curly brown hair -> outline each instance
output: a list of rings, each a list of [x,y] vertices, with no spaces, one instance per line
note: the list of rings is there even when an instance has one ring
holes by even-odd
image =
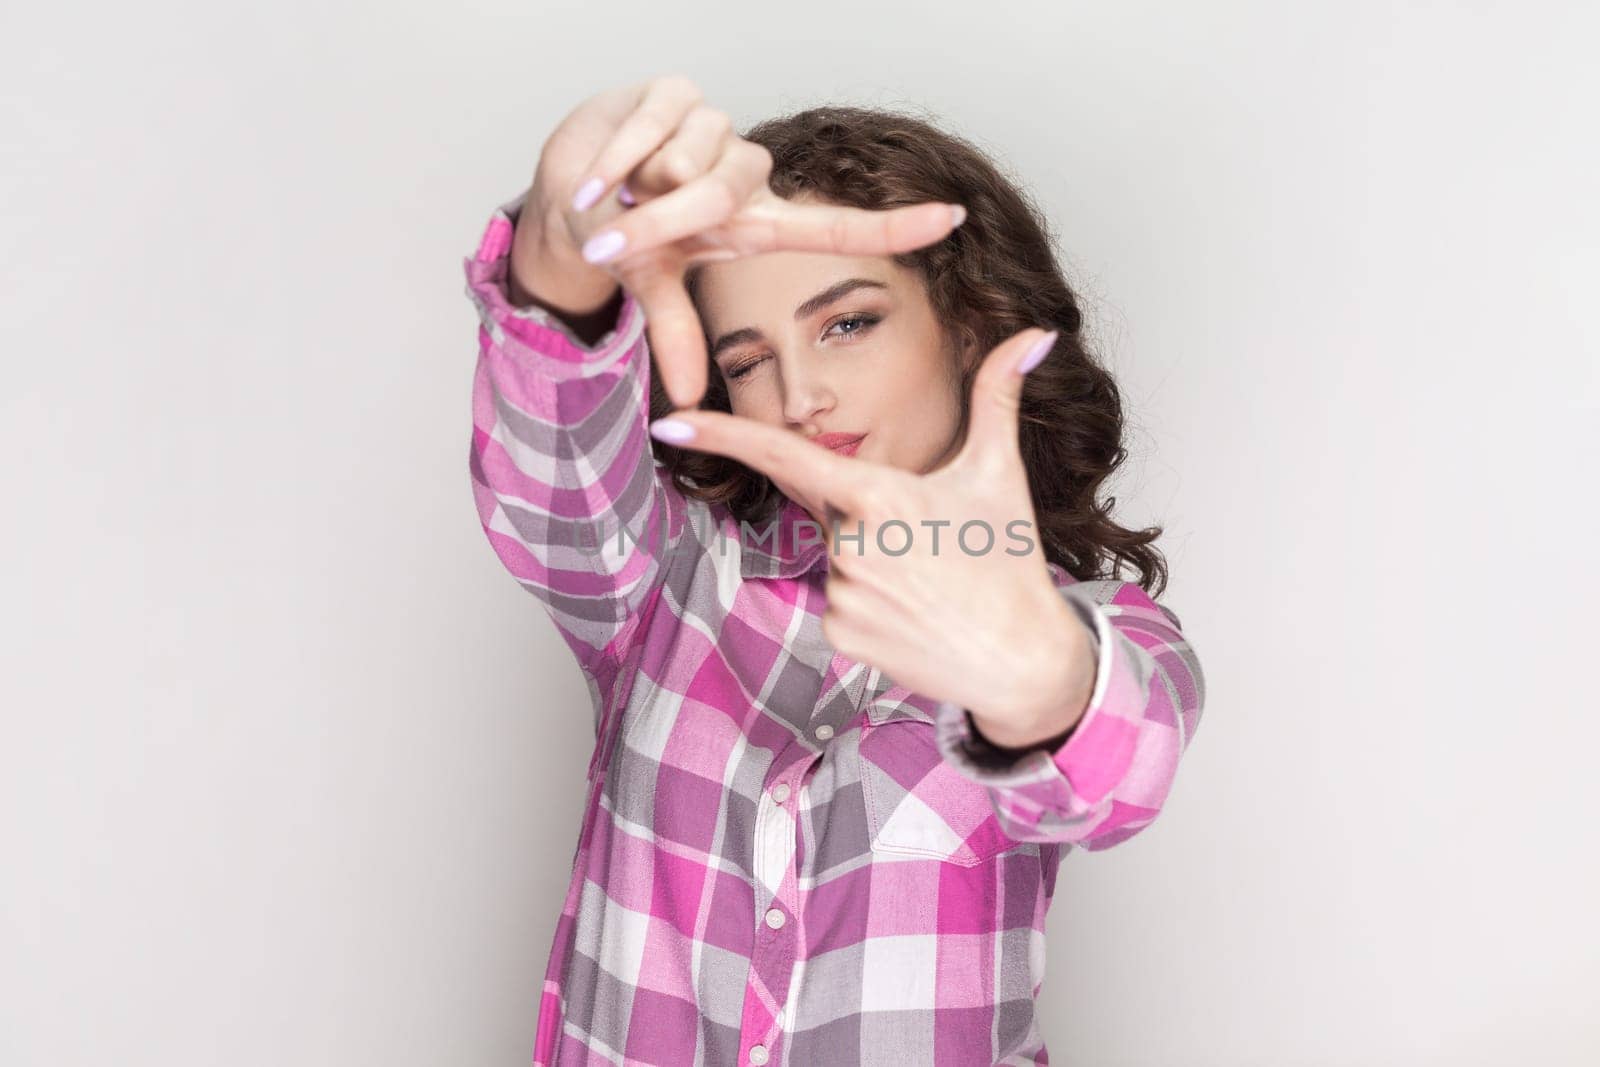
[[[935,314],[953,336],[985,353],[1024,328],[1056,329],[1060,336],[1046,359],[1026,376],[1020,407],[1020,445],[1046,558],[1080,580],[1119,579],[1124,563],[1133,567],[1147,593],[1157,598],[1167,583],[1167,562],[1152,544],[1163,528],[1127,529],[1110,518],[1116,497],[1096,502],[1102,486],[1127,456],[1121,395],[1114,379],[1087,348],[1078,298],[1062,276],[1043,212],[980,149],[920,117],[878,108],[830,104],[762,121],[739,136],[768,148],[774,160],[768,187],[785,200],[799,196],[873,210],[934,201],[961,203],[968,216],[947,238],[933,245],[891,257],[895,263],[920,273]],[[768,521],[785,499],[769,477],[727,457],[652,441],[652,446],[681,492],[724,506],[738,519],[754,524]],[[701,408],[731,411],[726,385],[713,364]],[[971,387],[978,361],[960,371],[961,439],[969,419]],[[650,418],[664,418],[674,407],[653,372]],[[694,297],[699,265],[689,271],[685,282]]]

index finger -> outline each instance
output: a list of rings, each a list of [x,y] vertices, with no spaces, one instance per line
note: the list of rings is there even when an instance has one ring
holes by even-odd
[[[849,514],[860,515],[869,494],[871,480],[881,472],[879,466],[868,461],[844,457],[793,433],[753,419],[718,411],[699,409],[676,412],[651,424],[652,435],[671,444],[726,456],[770,476],[781,473],[782,478],[809,499],[831,505]],[[693,435],[686,437],[671,424],[688,425]]]
[[[966,218],[963,206],[938,201],[883,209],[869,209],[821,203],[799,203],[775,197],[752,206],[732,227],[741,236],[746,225],[758,251],[787,250],[821,252],[844,255],[886,255],[912,251],[943,239]]]

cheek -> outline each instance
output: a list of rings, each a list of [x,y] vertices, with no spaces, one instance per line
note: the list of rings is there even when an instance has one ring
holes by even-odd
[[[959,420],[960,400],[957,386],[942,368],[922,367],[915,376],[907,376],[900,388],[891,393],[897,416],[923,436],[936,437],[947,436],[954,421]]]
[[[724,377],[722,381],[725,394],[727,395],[729,408],[732,414],[743,417],[750,417],[755,406],[752,402],[752,389],[748,383],[742,384]]]
[[[918,378],[904,378],[893,387],[880,391],[881,402],[875,405],[873,423],[887,431],[883,436],[887,454],[877,458],[903,469],[923,471],[946,456],[959,429],[960,403],[956,388],[943,373],[924,369]]]
[[[768,381],[756,381],[730,391],[728,401],[731,414],[737,417],[785,429],[786,419],[779,390]]]

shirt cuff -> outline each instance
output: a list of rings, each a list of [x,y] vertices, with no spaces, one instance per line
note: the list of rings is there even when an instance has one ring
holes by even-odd
[[[1094,753],[1088,752],[1107,733],[1097,728],[1110,687],[1115,648],[1110,617],[1087,595],[1067,585],[1058,591],[1090,632],[1095,665],[1095,679],[1087,709],[1063,738],[1058,736],[1021,749],[1009,749],[994,745],[977,730],[968,709],[950,702],[940,702],[935,712],[936,738],[945,758],[968,778],[991,786],[1010,787],[1034,784],[1061,777],[1067,767],[1095,761]]]
[[[538,366],[544,374],[557,379],[591,377],[605,372],[630,356],[644,327],[642,311],[632,293],[625,288],[615,326],[592,345],[585,343],[565,321],[539,305],[514,306],[509,293],[509,256],[516,226],[526,194],[525,190],[499,204],[486,225],[473,255],[463,258],[467,294],[477,309],[482,327],[495,344]]]

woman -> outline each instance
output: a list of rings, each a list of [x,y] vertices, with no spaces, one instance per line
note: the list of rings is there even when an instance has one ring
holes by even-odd
[[[532,187],[497,210],[465,272],[482,321],[470,461],[481,522],[501,561],[547,608],[591,683],[597,727],[584,820],[541,999],[535,1063],[1043,1064],[1048,1058],[1033,1011],[1044,968],[1044,920],[1062,855],[1121,843],[1156,818],[1203,707],[1204,677],[1176,614],[1153,599],[1166,581],[1156,535],[1118,527],[1096,493],[1123,457],[1118,389],[1080,343],[1080,315],[1036,212],[976,149],[920,120],[866,109],[820,108],[761,124],[740,137],[685,78],[667,77],[603,93],[579,106],[545,142]],[[1138,584],[1116,577],[1125,562],[1142,574]]]

